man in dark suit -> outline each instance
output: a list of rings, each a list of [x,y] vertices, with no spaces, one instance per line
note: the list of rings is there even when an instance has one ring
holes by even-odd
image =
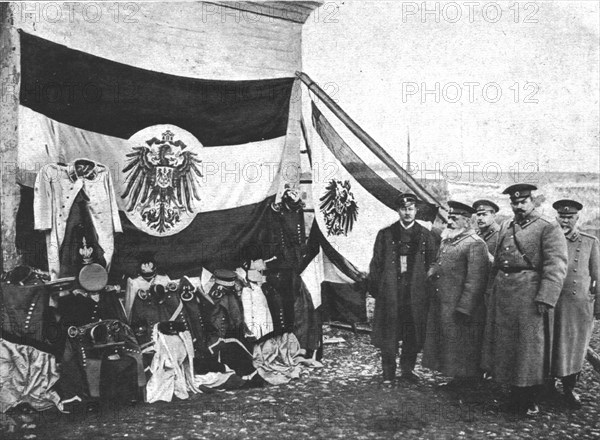
[[[400,361],[403,379],[417,382],[419,378],[414,372],[417,356],[423,346],[428,309],[428,299],[426,279],[427,270],[436,257],[437,246],[434,234],[416,222],[417,200],[416,196],[407,193],[401,195],[397,203],[399,221],[379,231],[375,242],[373,256],[370,266],[369,281],[369,291],[376,301],[372,337],[372,344],[381,349],[383,376],[384,382],[390,382],[395,379],[398,342],[402,340],[402,351]]]

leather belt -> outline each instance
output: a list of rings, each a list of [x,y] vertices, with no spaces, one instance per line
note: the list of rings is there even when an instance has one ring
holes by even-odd
[[[534,272],[538,272],[537,270],[529,268],[515,267],[499,267],[499,270],[505,273],[517,273],[529,271]]]

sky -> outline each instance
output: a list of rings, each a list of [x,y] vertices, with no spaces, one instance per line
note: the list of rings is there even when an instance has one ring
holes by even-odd
[[[466,169],[483,170],[491,162],[506,170],[516,167],[539,171],[600,172],[599,107],[599,1],[518,2],[509,1],[493,2],[481,1],[433,2],[379,1],[327,1],[308,18],[303,31],[303,70],[339,103],[343,109],[402,164],[406,162],[407,136],[410,132],[411,161],[426,169],[445,168],[451,163]]]

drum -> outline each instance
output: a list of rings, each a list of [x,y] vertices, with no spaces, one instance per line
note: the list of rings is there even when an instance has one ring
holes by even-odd
[[[93,263],[83,267],[80,271],[78,277],[79,282],[81,286],[85,289],[90,292],[96,292],[102,290],[106,286],[108,279],[108,274],[105,268],[99,264]]]

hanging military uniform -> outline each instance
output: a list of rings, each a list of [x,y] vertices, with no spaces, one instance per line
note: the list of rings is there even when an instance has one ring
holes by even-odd
[[[268,230],[263,232],[262,242],[274,244],[271,248],[263,250],[262,257],[271,259],[265,272],[268,280],[262,288],[268,301],[274,325],[275,335],[293,331],[295,316],[295,301],[300,292],[300,282],[298,270],[302,263],[303,248],[305,243],[303,210],[304,205],[297,191],[292,188],[286,188],[281,198],[281,203],[272,205],[271,216]],[[306,312],[306,310],[297,310],[301,312]]]
[[[272,318],[273,324],[273,335],[276,336],[293,331],[294,321],[294,314],[293,303],[291,304],[292,308],[290,310],[290,304],[285,301],[286,294],[281,292],[286,291],[288,285],[294,285],[294,280],[290,279],[293,275],[285,272],[283,273],[278,272],[272,275],[267,275],[267,281],[262,287],[265,296],[267,301]]]
[[[75,250],[85,235],[88,244],[95,248],[97,262],[105,262],[108,271],[114,250],[114,233],[122,231],[110,170],[104,165],[85,159],[79,159],[70,164],[59,163],[43,165],[36,178],[34,193],[34,229],[46,231],[46,239],[49,270],[52,279],[76,274],[80,266]]]
[[[241,301],[238,296],[238,291],[241,292],[242,286],[235,272],[223,269],[215,269],[214,274],[214,283],[211,287],[207,286],[208,292],[204,299],[200,296],[200,306],[204,311],[206,318],[204,319],[209,351],[219,363],[226,365],[240,376],[245,376],[253,373],[255,369],[252,364],[252,356],[248,346],[249,344],[245,337],[247,333],[244,321]]]
[[[201,306],[204,311],[206,317],[204,321],[207,334],[207,340],[210,345],[221,338],[236,338],[242,340],[244,337],[244,321],[241,303],[238,297],[236,287],[237,276],[233,271],[221,269],[214,270],[214,284],[210,287],[206,298],[200,298]]]
[[[256,341],[273,331],[273,321],[267,300],[262,289],[265,279],[261,272],[265,269],[265,264],[263,260],[255,260],[250,262],[248,271],[238,267],[237,273],[244,279],[245,283],[243,287],[241,297],[243,308],[244,321],[249,332],[248,335]]]
[[[178,293],[182,302],[191,333],[194,350],[194,367],[197,373],[201,374],[218,371],[223,372],[224,368],[218,364],[208,349],[208,334],[205,327],[209,319],[207,309],[212,307],[212,303],[209,302],[207,298],[203,296],[201,281],[199,277],[188,277],[184,276],[180,280],[177,293]]]

